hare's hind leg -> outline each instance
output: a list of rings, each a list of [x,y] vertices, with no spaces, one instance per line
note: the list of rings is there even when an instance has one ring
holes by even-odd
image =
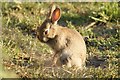
[[[71,60],[69,58],[68,61],[66,65],[68,66],[66,67],[72,67]]]
[[[77,68],[82,70],[83,68],[83,63],[81,58],[76,57],[72,57],[72,65],[75,65]]]
[[[60,61],[62,65],[66,65],[68,67],[72,67],[71,62],[71,56],[70,55],[66,53],[67,54],[63,53],[65,54],[61,54],[60,59]]]

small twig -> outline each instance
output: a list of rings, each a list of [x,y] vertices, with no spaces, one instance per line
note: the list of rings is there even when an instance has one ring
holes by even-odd
[[[97,18],[90,16],[90,18],[96,21],[98,21],[106,23],[106,20],[104,20]]]
[[[67,70],[63,69],[64,71],[70,74],[71,74],[73,73]]]
[[[91,27],[97,23],[95,22],[93,22],[91,23],[84,28],[87,29]]]

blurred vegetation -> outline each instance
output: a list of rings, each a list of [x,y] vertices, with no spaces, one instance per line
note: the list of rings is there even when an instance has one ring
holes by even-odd
[[[51,50],[47,45],[40,42],[36,37],[36,32],[35,34],[36,27],[40,26],[43,21],[44,21],[47,14],[49,10],[49,7],[51,3],[35,2],[23,2],[25,3],[17,2],[4,2],[3,1],[1,9],[2,15],[2,40],[1,38],[0,43],[2,46],[2,60],[3,67],[0,71],[0,77],[7,77],[38,78],[71,78],[119,78],[120,73],[118,73],[119,65],[120,53],[120,10],[119,6],[117,2],[109,3],[96,3],[98,2],[90,3],[54,3],[60,6],[62,11],[62,15],[61,18],[58,23],[59,25],[66,26],[72,29],[76,30],[85,37],[85,41],[87,46],[87,53],[88,57],[86,63],[87,68],[81,71],[80,70],[76,70],[73,68],[65,68],[67,67],[60,68],[46,67],[44,66],[45,61],[51,59],[53,54],[52,54]],[[11,76],[7,74],[11,74],[13,76]]]

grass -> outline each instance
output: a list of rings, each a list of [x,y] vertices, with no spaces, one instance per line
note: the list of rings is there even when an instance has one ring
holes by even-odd
[[[87,46],[87,53],[88,57],[86,61],[87,65],[86,69],[80,71],[73,68],[65,68],[67,67],[60,68],[44,67],[45,61],[46,61],[51,59],[53,54],[52,55],[51,49],[47,45],[40,42],[36,37],[36,32],[35,34],[36,27],[41,25],[40,24],[45,20],[45,17],[49,9],[50,3],[35,2],[29,2],[19,3],[11,2],[9,3],[5,2],[0,4],[2,4],[1,12],[2,10],[2,38],[0,42],[2,46],[1,51],[2,49],[2,62],[3,66],[1,67],[0,77],[10,77],[10,76],[6,74],[11,74],[11,77],[33,78],[119,78],[120,73],[118,73],[119,65],[120,53],[119,55],[120,49],[120,17],[119,13],[120,9],[118,6],[118,3],[54,3],[60,6],[62,11],[62,16],[58,24],[63,25],[61,26],[66,26],[72,29],[75,29],[85,37],[85,41]],[[95,22],[95,24],[86,28],[86,26],[92,23]]]

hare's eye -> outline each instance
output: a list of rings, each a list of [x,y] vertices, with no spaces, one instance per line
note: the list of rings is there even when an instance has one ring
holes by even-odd
[[[48,31],[45,31],[45,34],[48,34]]]
[[[48,34],[48,30],[49,29],[45,30],[44,34],[47,35]]]

